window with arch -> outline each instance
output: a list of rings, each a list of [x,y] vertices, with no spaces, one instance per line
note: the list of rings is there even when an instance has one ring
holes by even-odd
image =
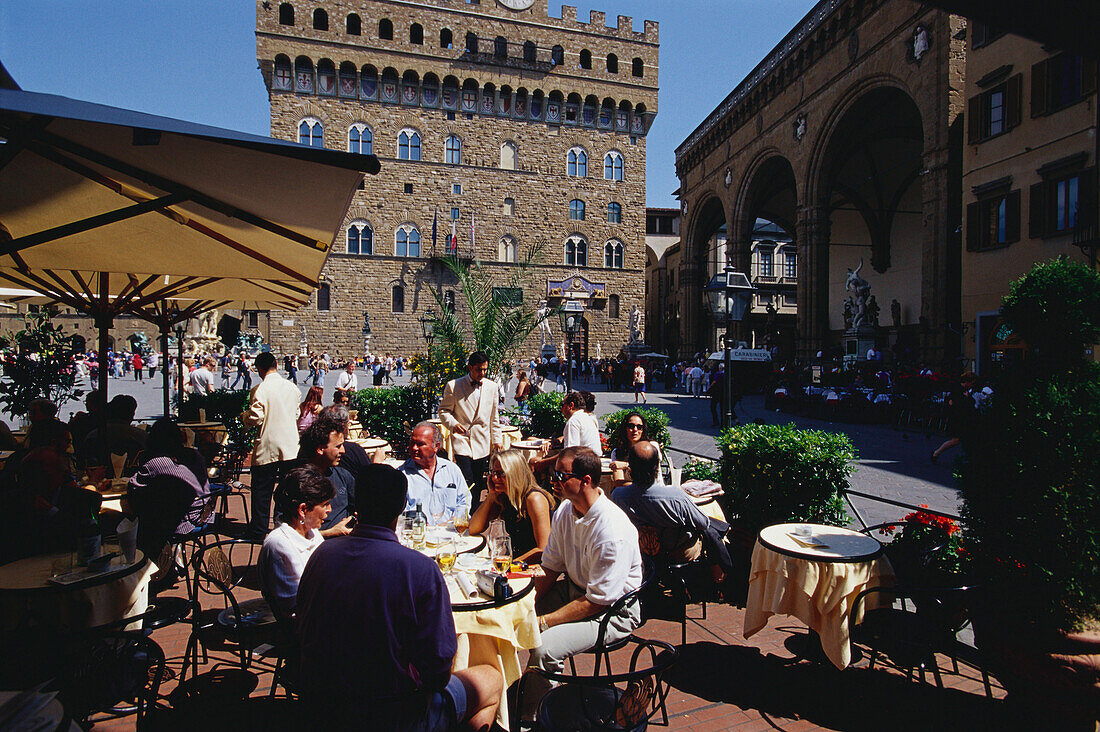
[[[555,66],[564,65],[564,50],[562,46],[558,45],[553,45],[551,52],[551,64]]]
[[[289,58],[280,54],[275,60],[274,68],[273,87],[278,90],[287,91],[292,90],[293,86],[292,80],[293,76],[292,66]]]
[[[317,294],[317,311],[324,312],[331,310],[331,291],[330,284],[326,282],[321,282],[318,287]]]
[[[604,162],[604,178],[607,180],[614,180],[619,181],[623,180],[623,157],[618,151],[611,151],[605,155]]]
[[[639,58],[634,58],[632,61],[632,76],[640,78],[644,77],[644,64],[643,59]]]
[[[379,39],[388,40],[393,40],[393,22],[387,18],[379,19],[378,28],[378,35]]]
[[[318,8],[313,11],[313,29],[321,31],[329,31],[329,21],[327,12],[324,9]]]
[[[350,13],[346,19],[346,33],[349,35],[353,35],[357,36],[361,35],[362,29],[362,22],[360,16],[354,13]]]
[[[607,223],[622,224],[622,206],[617,202],[609,202],[607,210]]]
[[[499,261],[508,262],[517,262],[518,254],[518,244],[515,238],[510,235],[505,235],[501,240],[499,244]]]
[[[478,51],[478,38],[475,32],[467,32],[465,39],[465,52],[472,54],[476,54]]]
[[[453,32],[448,28],[443,28],[440,32],[440,39],[439,44],[441,49],[451,49],[453,46]]]
[[[503,216],[513,216],[515,208],[515,202],[513,198],[508,197],[504,199],[503,206]]]
[[[404,224],[397,229],[395,236],[395,256],[404,257],[420,257],[420,233],[416,226],[409,224]]]
[[[570,220],[584,220],[585,216],[585,204],[583,200],[577,199],[570,200],[569,209],[569,216]]]
[[[358,255],[373,255],[373,230],[367,222],[363,221],[354,221],[348,226],[347,233],[347,253]]]
[[[606,62],[606,69],[608,73],[614,74],[618,74],[618,60],[616,55],[612,53],[607,55]]]
[[[567,175],[573,177],[587,177],[587,154],[583,148],[576,147],[569,150],[567,157]]]
[[[423,26],[418,23],[411,23],[409,31],[409,43],[416,45],[423,45],[424,39],[424,35]]]
[[[421,137],[419,133],[414,130],[408,129],[404,129],[399,133],[398,144],[398,158],[404,160],[418,161],[421,160]]]
[[[622,269],[624,266],[624,244],[615,240],[606,243],[604,249],[604,268]]]
[[[449,135],[445,141],[445,155],[444,162],[448,164],[460,165],[462,161],[462,143],[459,137],[455,135]]]
[[[289,3],[282,3],[279,7],[279,23],[282,25],[294,26],[294,11],[293,6]]]
[[[564,259],[566,265],[571,266],[583,267],[587,266],[588,243],[582,236],[574,236],[567,239],[565,246],[565,254]]]
[[[320,120],[310,117],[300,121],[298,128],[298,143],[318,148],[324,147],[323,140],[323,125]]]
[[[611,294],[608,298],[608,318],[617,319],[620,317],[620,306],[619,295]]]
[[[392,287],[391,294],[391,312],[396,313],[405,313],[405,289],[403,285],[397,284]]]
[[[500,169],[513,170],[517,169],[518,149],[517,145],[511,141],[505,141],[500,148]]]
[[[507,40],[502,36],[497,36],[494,40],[494,57],[500,59],[507,58]]]
[[[295,59],[294,67],[295,69],[295,92],[311,94],[314,90],[314,77],[312,61],[308,57],[300,56]]]
[[[367,155],[373,154],[373,137],[371,129],[362,123],[355,123],[348,129],[348,152]]]
[[[523,46],[523,58],[525,62],[532,63],[537,61],[537,48],[535,43],[531,41],[526,41]]]
[[[592,53],[587,49],[583,49],[580,53],[579,57],[580,61],[580,67],[583,69],[591,69],[592,65]]]

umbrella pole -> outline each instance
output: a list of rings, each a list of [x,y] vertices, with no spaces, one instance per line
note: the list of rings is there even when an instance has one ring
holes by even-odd
[[[112,324],[112,318],[108,315],[100,314],[95,317],[95,322],[98,332],[99,369],[97,376],[97,384],[98,392],[97,399],[99,406],[98,423],[94,426],[99,432],[100,437],[99,441],[104,453],[99,456],[102,465],[110,465],[109,457],[106,453],[108,444],[107,435],[107,406],[108,360],[107,356],[108,348],[108,334]]]
[[[163,379],[163,407],[164,417],[170,417],[170,365],[168,339],[169,335],[169,324],[166,314],[160,323],[161,327],[162,377]],[[163,309],[167,311],[166,306]]]
[[[183,354],[183,328],[178,325],[176,330],[177,338],[177,350],[178,354],[177,359],[177,415],[179,415],[183,404],[184,387]]]

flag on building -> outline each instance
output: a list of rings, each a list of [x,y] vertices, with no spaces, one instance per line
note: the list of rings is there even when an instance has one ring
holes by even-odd
[[[432,250],[433,256],[436,252],[437,238],[437,225],[438,209],[436,208],[433,214],[432,237]]]
[[[452,233],[450,236],[447,247],[447,252],[452,254],[457,253],[457,244],[456,225],[454,220],[452,218]]]

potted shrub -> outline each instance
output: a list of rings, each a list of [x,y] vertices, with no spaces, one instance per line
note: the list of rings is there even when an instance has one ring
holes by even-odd
[[[383,438],[389,442],[395,457],[404,456],[407,451],[409,431],[419,422],[430,418],[429,398],[420,387],[415,385],[354,390],[349,397],[349,409],[358,410],[361,425],[374,437]]]
[[[561,404],[564,397],[563,393],[555,391],[550,391],[532,395],[527,400],[530,416],[530,436],[544,438],[560,437],[564,431],[566,421],[561,412]]]
[[[955,473],[963,498],[972,576],[986,588],[975,618],[975,637],[991,670],[1034,722],[1057,728],[1092,728],[1100,710],[1100,502],[1096,482],[1100,471],[1100,366],[1086,353],[1100,335],[1100,275],[1089,268],[1061,259],[1038,265],[1012,285],[1001,310],[1006,324],[1029,346],[1027,357],[995,382],[992,402],[963,439],[964,454]]]

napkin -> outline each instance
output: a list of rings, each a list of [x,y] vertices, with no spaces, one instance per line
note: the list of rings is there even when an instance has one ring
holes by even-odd
[[[464,597],[469,598],[473,598],[477,596],[478,590],[475,584],[463,573],[458,573],[454,575],[458,586]]]
[[[723,493],[722,486],[713,481],[705,480],[688,480],[681,485],[682,489],[690,495],[697,497],[702,497],[714,495],[719,495]]]
[[[206,410],[200,407],[199,412],[199,423],[205,423],[207,420],[206,414]]]
[[[111,453],[110,458],[115,477],[121,477],[124,475],[127,456],[126,454],[119,454]]]

